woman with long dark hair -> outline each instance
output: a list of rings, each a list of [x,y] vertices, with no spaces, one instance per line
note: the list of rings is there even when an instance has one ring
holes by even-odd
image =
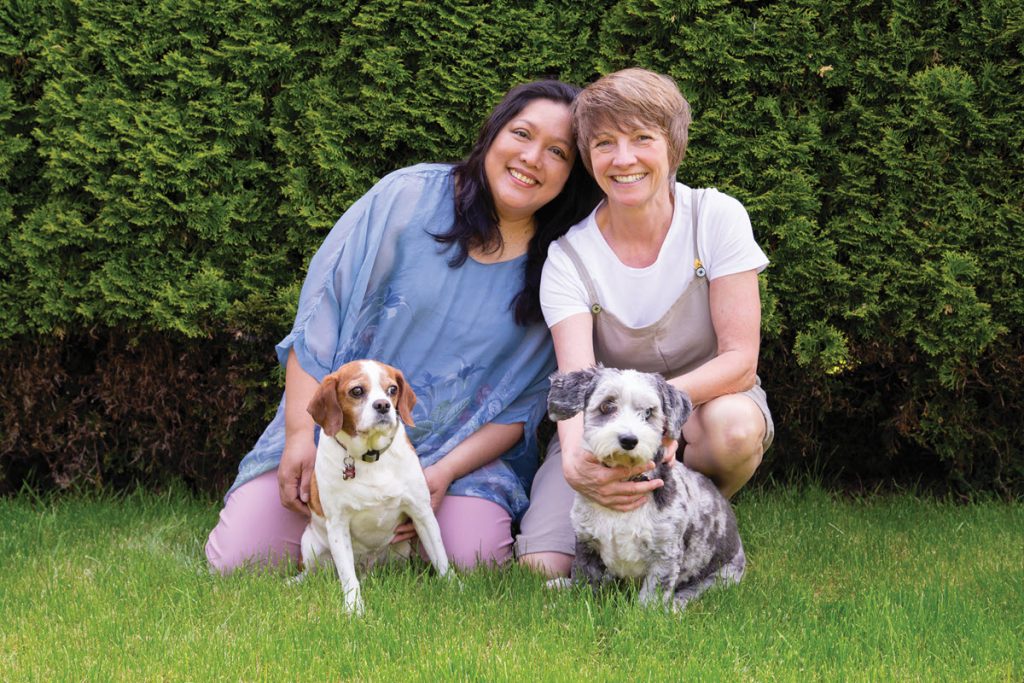
[[[538,464],[535,430],[543,415],[548,376],[555,366],[551,342],[540,311],[538,293],[541,271],[549,244],[594,207],[598,190],[577,159],[568,109],[580,89],[553,79],[521,85],[511,90],[488,117],[469,156],[458,165],[424,164],[390,173],[344,213],[313,258],[302,289],[294,328],[276,349],[286,370],[286,388],[276,416],[244,460],[205,549],[211,566],[224,574],[247,562],[265,565],[299,557],[299,542],[308,518],[309,483],[316,452],[316,428],[306,408],[322,377],[349,361],[365,357],[401,368],[419,398],[409,436],[420,458],[448,553],[457,566],[504,562],[511,557],[511,523],[525,511],[530,482]],[[401,526],[395,541],[415,535],[410,525]]]

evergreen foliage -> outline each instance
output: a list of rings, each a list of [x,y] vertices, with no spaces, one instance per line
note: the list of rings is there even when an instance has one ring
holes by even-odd
[[[582,84],[614,69],[639,65],[674,76],[693,106],[695,122],[679,178],[691,185],[717,187],[743,201],[772,264],[762,279],[764,309],[761,371],[779,432],[768,462],[781,474],[807,468],[869,479],[932,479],[1007,493],[1024,491],[1024,339],[1024,192],[1020,178],[1024,162],[1024,5],[1014,0],[976,2],[655,0],[339,1],[240,0],[163,2],[116,0],[5,0],[0,10],[0,363],[5,368],[0,478],[13,487],[24,477],[63,484],[41,436],[24,433],[26,411],[52,410],[51,435],[93,432],[93,452],[138,416],[94,407],[88,426],[35,395],[27,377],[49,365],[25,361],[25,347],[50,347],[52,359],[71,359],[78,344],[131,358],[140,339],[169,339],[188,368],[201,368],[203,356],[234,359],[250,387],[265,382],[271,347],[290,325],[305,265],[339,213],[389,170],[417,162],[456,160],[467,151],[484,115],[510,85],[550,74]],[[210,442],[226,470],[249,447],[253,434],[247,429]],[[140,472],[165,472],[153,462],[175,460],[174,443],[157,442],[130,458]],[[275,394],[246,402],[246,421],[260,422]],[[265,360],[227,352],[235,341],[266,350]],[[132,467],[100,463],[95,481]]]

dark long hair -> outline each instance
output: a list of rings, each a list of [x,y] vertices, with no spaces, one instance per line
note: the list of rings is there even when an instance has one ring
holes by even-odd
[[[516,116],[533,100],[544,99],[571,105],[581,88],[552,79],[522,84],[509,91],[487,118],[469,155],[452,169],[456,183],[454,223],[449,231],[432,235],[446,249],[454,247],[456,252],[448,261],[449,266],[455,268],[464,264],[473,246],[501,248],[502,244],[499,221],[486,175],[484,161],[492,143],[508,122]],[[539,299],[541,273],[549,245],[592,211],[602,195],[597,185],[585,170],[577,153],[571,172],[561,193],[534,213],[535,232],[528,245],[523,286],[510,303],[517,324],[526,325],[543,320]]]

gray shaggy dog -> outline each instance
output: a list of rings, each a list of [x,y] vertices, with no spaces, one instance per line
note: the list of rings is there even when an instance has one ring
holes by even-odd
[[[681,438],[682,426],[693,410],[689,396],[668,384],[661,375],[600,367],[552,376],[548,403],[549,416],[557,422],[584,413],[584,447],[606,466],[633,466],[650,460],[658,466],[642,478],[662,478],[664,486],[654,491],[650,502],[631,512],[613,511],[577,493],[570,516],[576,535],[576,553],[572,571],[572,583],[587,583],[595,589],[623,578],[642,581],[638,598],[644,604],[659,602],[678,611],[718,581],[737,584],[743,576],[746,560],[732,508],[710,479],[678,462],[672,468],[663,462],[665,442]]]

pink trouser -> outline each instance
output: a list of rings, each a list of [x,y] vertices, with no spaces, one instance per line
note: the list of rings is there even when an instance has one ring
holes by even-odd
[[[227,574],[242,565],[273,566],[289,561],[297,565],[301,555],[300,542],[308,518],[281,506],[278,492],[277,473],[274,469],[232,491],[221,511],[218,523],[210,533],[205,550],[210,566],[217,572]],[[500,505],[478,498],[448,495],[444,498],[436,514],[445,548],[451,561],[460,569],[469,569],[481,564],[502,564],[510,559],[513,540],[511,536],[511,517]]]

